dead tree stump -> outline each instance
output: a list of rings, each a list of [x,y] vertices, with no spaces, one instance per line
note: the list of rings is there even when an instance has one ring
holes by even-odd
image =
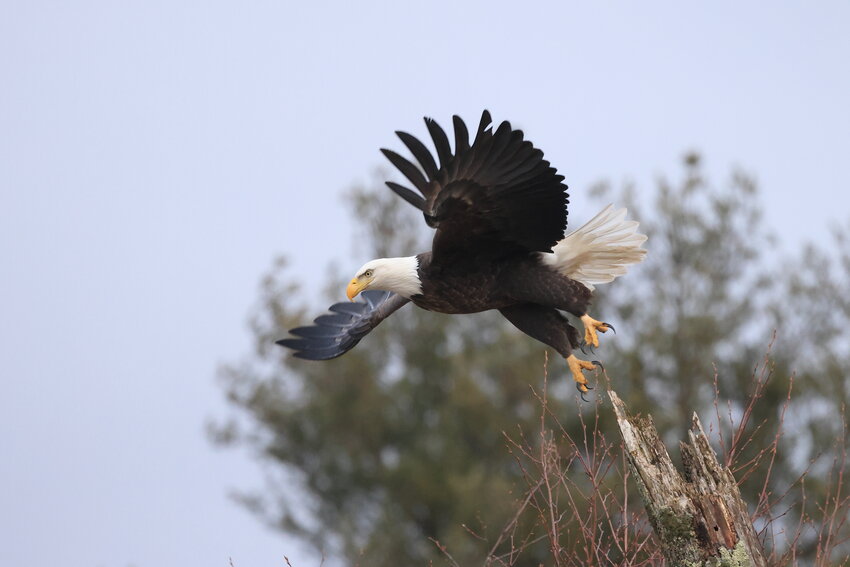
[[[615,392],[609,390],[631,471],[666,559],[672,566],[705,567],[768,567],[760,544],[736,482],[730,470],[719,463],[708,441],[698,417],[694,414],[687,442],[680,442],[684,472],[684,476],[675,468],[655,428],[651,417],[629,417],[624,404]]]

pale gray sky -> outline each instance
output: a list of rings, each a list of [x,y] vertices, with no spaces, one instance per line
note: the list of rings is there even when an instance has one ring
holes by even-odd
[[[285,553],[297,567],[319,564],[295,543],[269,531],[226,497],[229,489],[258,487],[257,467],[245,453],[215,451],[204,437],[204,421],[226,413],[214,376],[217,364],[236,359],[250,348],[245,316],[257,295],[258,278],[278,252],[289,254],[307,283],[318,285],[331,258],[346,272],[367,260],[349,256],[351,225],[338,196],[382,162],[379,146],[401,147],[392,132],[400,128],[424,136],[423,115],[431,115],[447,127],[454,112],[475,123],[483,107],[523,128],[571,184],[573,215],[588,218],[582,193],[596,179],[633,180],[646,189],[660,172],[676,172],[683,150],[701,149],[710,175],[723,180],[734,163],[753,172],[761,184],[768,222],[789,246],[828,234],[823,226],[850,218],[848,151],[850,144],[850,4],[843,2],[578,3],[426,2],[7,2],[0,2],[0,534],[0,564],[20,566],[227,566],[229,556],[237,567],[282,565]]]

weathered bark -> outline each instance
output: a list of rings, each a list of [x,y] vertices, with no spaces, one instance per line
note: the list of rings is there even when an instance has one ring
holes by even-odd
[[[667,560],[672,566],[705,567],[766,567],[767,564],[747,509],[731,471],[719,463],[708,441],[698,417],[694,414],[687,442],[680,442],[684,472],[683,477],[674,466],[664,445],[658,435],[651,417],[630,417],[623,402],[613,391],[609,391],[627,454],[630,467],[651,522]]]

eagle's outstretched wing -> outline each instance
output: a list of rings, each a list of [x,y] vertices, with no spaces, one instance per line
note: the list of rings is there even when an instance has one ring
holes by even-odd
[[[340,356],[355,346],[363,337],[394,312],[410,300],[392,292],[368,290],[360,294],[366,302],[344,302],[333,304],[330,308],[331,313],[316,317],[314,325],[299,327],[289,331],[297,337],[279,340],[276,344],[295,350],[294,357],[311,360],[325,360]]]
[[[383,153],[416,188],[421,194],[394,182],[386,182],[392,190],[422,211],[429,226],[437,229],[433,246],[434,261],[438,262],[457,254],[473,253],[477,256],[513,252],[521,250],[549,252],[555,244],[563,238],[567,224],[567,186],[562,182],[564,178],[543,158],[543,152],[524,139],[522,130],[513,130],[509,122],[503,122],[493,131],[489,112],[484,110],[475,138],[470,146],[467,127],[458,116],[454,116],[455,148],[452,154],[447,135],[437,123],[427,117],[425,121],[434,143],[439,161],[439,165],[424,144],[408,133],[396,132],[419,163],[419,167],[391,150],[383,149]]]

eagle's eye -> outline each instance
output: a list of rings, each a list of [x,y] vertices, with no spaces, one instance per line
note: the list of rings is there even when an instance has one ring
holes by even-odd
[[[369,269],[364,272],[364,276],[367,277],[372,277],[373,273],[373,270]]]

